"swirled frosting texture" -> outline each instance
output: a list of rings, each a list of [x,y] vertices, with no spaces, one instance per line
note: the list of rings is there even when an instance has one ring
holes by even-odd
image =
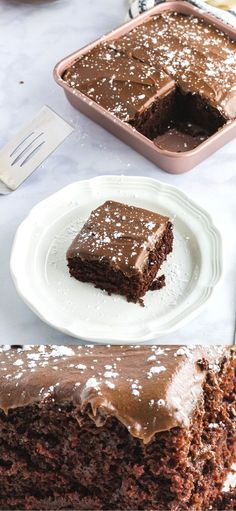
[[[77,407],[80,414],[90,409],[90,415],[97,425],[101,425],[101,417],[113,416],[125,425],[133,436],[140,438],[147,444],[157,432],[169,430],[177,426],[186,427],[190,425],[192,415],[203,398],[203,384],[208,370],[218,373],[223,359],[231,357],[229,348],[219,347],[208,347],[148,346],[143,347],[105,346],[45,346],[26,346],[22,349],[12,349],[8,346],[1,346],[0,351],[0,408],[6,412],[10,409],[37,403],[42,405],[45,400],[52,399],[57,404],[72,403]]]

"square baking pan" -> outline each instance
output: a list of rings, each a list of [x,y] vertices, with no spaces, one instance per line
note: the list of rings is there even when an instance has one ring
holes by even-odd
[[[139,132],[129,124],[119,119],[109,112],[83,93],[69,86],[62,78],[64,73],[73,63],[86,54],[94,47],[102,42],[111,41],[122,36],[139,25],[147,21],[154,15],[167,11],[171,11],[189,15],[193,15],[215,26],[222,31],[232,39],[236,41],[236,29],[230,26],[208,13],[206,13],[186,2],[182,1],[169,1],[158,5],[139,16],[135,19],[123,25],[60,61],[56,66],[54,70],[54,77],[57,83],[62,87],[69,101],[73,106],[121,139],[165,171],[172,173],[182,173],[191,169],[209,156],[236,136],[236,120],[228,121],[225,125],[194,149],[184,152],[175,152],[162,149],[155,146],[153,142]]]

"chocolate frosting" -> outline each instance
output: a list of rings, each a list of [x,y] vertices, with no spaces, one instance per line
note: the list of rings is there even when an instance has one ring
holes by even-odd
[[[68,82],[70,86],[76,88],[85,94],[111,112],[123,120],[130,120],[134,118],[137,112],[141,112],[155,98],[162,97],[175,88],[175,83],[165,72],[156,65],[154,66],[146,65],[116,51],[105,44],[100,44],[81,59],[73,64],[65,73],[63,79]]]
[[[78,415],[90,409],[90,416],[100,427],[109,416],[115,417],[126,426],[132,435],[148,443],[158,431],[166,431],[178,426],[186,428],[190,427],[192,415],[203,399],[203,386],[207,369],[217,373],[220,369],[221,361],[226,357],[230,358],[230,348],[214,346],[210,347],[146,346],[101,346],[26,346],[22,349],[13,349],[9,346],[0,346],[0,407],[6,414],[11,409],[38,403],[42,405],[44,401],[53,399],[55,404],[72,403],[78,407]]]
[[[92,212],[88,220],[67,251],[67,258],[71,259],[78,256],[83,260],[109,260],[110,265],[116,270],[120,270],[128,276],[138,271],[142,271],[149,255],[149,251],[154,249],[155,245],[163,234],[169,221],[169,218],[147,210],[109,200]]]
[[[226,119],[232,119],[236,117],[236,42],[215,27],[194,16],[188,16],[167,11],[163,14],[152,16],[149,20],[118,39],[109,43],[102,43],[72,65],[65,73],[63,79],[68,82],[70,86],[81,91],[113,114],[126,121],[132,120],[138,112],[142,112],[157,97],[162,97],[174,90],[176,83],[181,89],[182,93],[196,93],[205,98],[210,105],[218,109]]]

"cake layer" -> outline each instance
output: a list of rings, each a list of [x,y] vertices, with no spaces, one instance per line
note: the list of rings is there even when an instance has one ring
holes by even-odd
[[[128,302],[138,303],[144,307],[143,298],[147,291],[152,290],[158,290],[165,286],[165,276],[163,275],[156,278],[158,272],[168,255],[172,251],[173,237],[172,226],[169,222],[163,234],[156,243],[154,248],[149,250],[147,259],[141,271],[131,267],[129,269],[129,275],[113,265],[110,257],[99,258],[95,260],[90,259],[86,260],[77,256],[68,259],[68,265],[71,276],[82,282],[90,282],[96,287],[106,291],[110,294],[118,294],[126,297]]]

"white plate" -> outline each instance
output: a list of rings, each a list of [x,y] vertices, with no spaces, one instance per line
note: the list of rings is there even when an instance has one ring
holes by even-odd
[[[221,237],[208,214],[182,192],[176,188],[146,177],[102,176],[90,180],[73,183],[40,203],[33,209],[17,231],[11,257],[11,272],[18,292],[31,309],[43,320],[61,331],[74,337],[96,342],[127,343],[153,340],[180,327],[196,315],[209,299],[222,273],[222,246]],[[143,207],[170,216],[174,222],[174,234],[175,238],[173,252],[163,266],[160,273],[166,274],[166,287],[159,291],[148,292],[144,299],[145,307],[127,302],[124,297],[116,295],[108,296],[106,292],[94,288],[91,284],[81,283],[69,276],[66,259],[66,250],[92,210],[109,198],[129,204]]]

